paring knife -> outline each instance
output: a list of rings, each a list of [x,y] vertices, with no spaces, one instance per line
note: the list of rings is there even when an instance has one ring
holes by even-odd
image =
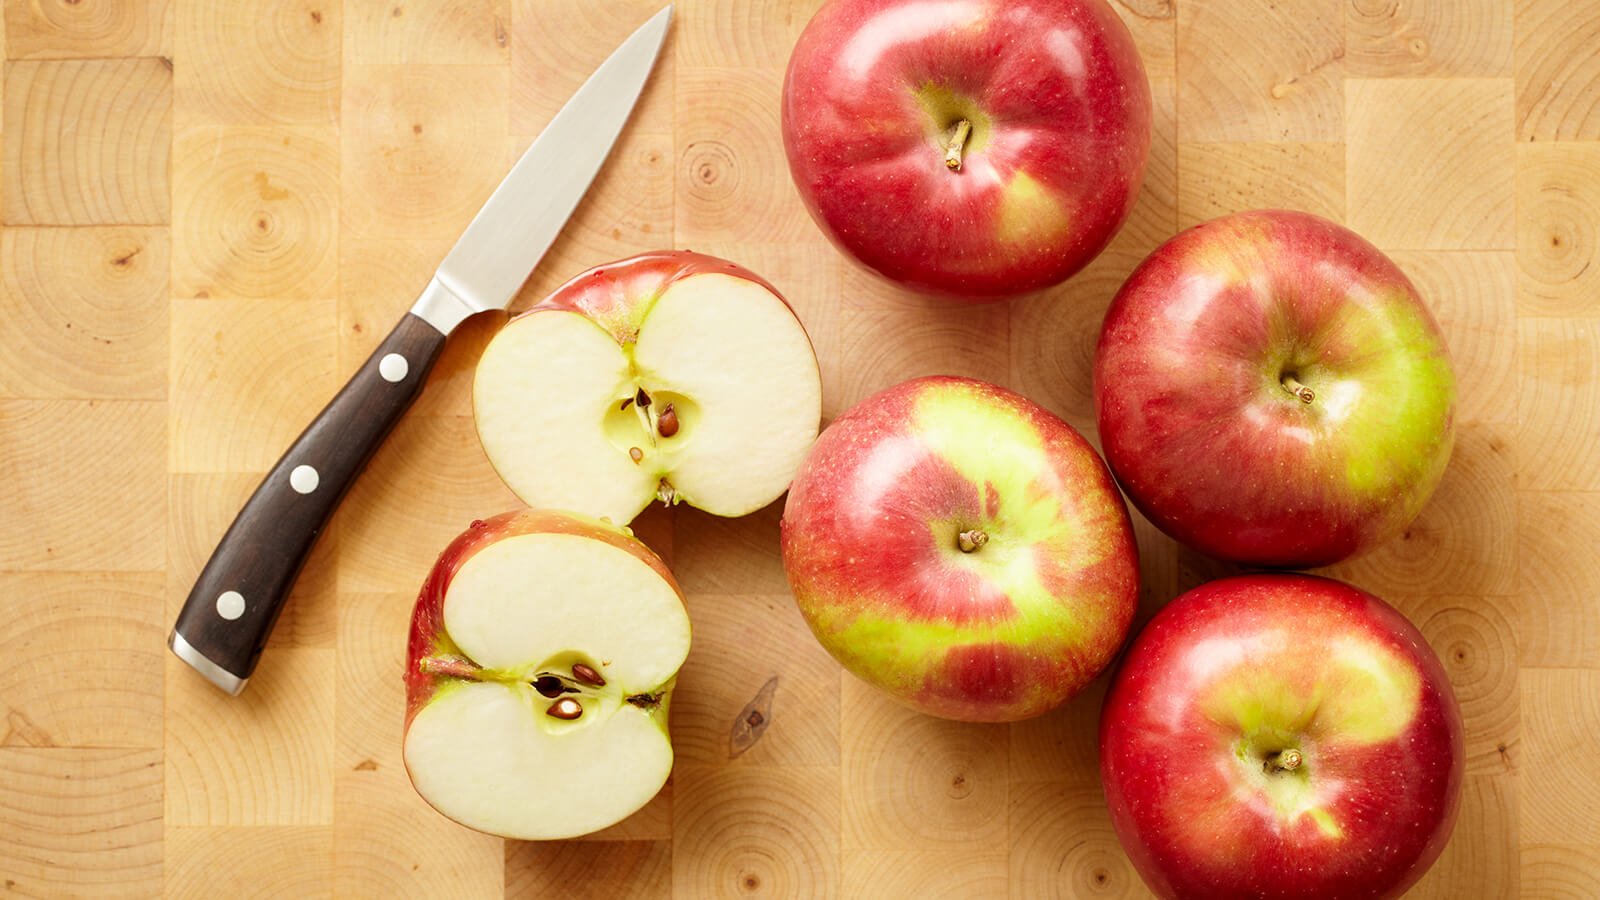
[[[237,695],[244,687],[313,544],[350,485],[420,391],[448,336],[468,315],[507,307],[580,201],[623,128],[653,68],[670,23],[673,8],[668,5],[637,30],[590,76],[522,156],[453,246],[414,305],[349,382],[300,435],[248,500],[201,572],[167,640],[171,651],[227,693]]]

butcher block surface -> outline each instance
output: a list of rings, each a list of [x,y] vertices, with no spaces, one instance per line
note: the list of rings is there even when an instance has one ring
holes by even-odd
[[[470,321],[451,341],[425,392],[360,478],[318,545],[244,695],[228,698],[165,650],[166,633],[204,560],[262,474],[403,313],[480,203],[579,83],[662,0],[5,0],[0,208],[0,897],[1148,897],[1114,838],[1099,787],[1094,729],[1106,679],[1057,712],[1012,726],[949,723],[903,710],[845,674],[814,642],[789,597],[777,545],[781,502],[738,521],[654,508],[635,526],[681,579],[696,633],[672,708],[677,764],[668,788],[633,818],[583,841],[522,844],[470,832],[435,814],[411,790],[400,759],[403,654],[409,607],[436,553],[471,521],[518,505],[479,451],[469,410],[472,364],[504,317]],[[1155,97],[1155,140],[1139,206],[1111,248],[1066,286],[998,305],[931,302],[884,285],[840,256],[807,217],[787,176],[779,133],[779,90],[788,52],[819,0],[681,0],[665,53],[627,131],[584,203],[516,301],[523,308],[581,269],[640,251],[677,246],[729,257],[776,283],[804,319],[821,358],[827,419],[875,390],[924,373],[966,374],[1018,389],[1093,436],[1090,364],[1101,315],[1118,285],[1144,255],[1179,229],[1236,209],[1293,206],[1344,221],[1390,253],[1422,289],[1450,343],[1461,384],[1457,448],[1436,497],[1402,539],[1328,572],[1387,598],[1416,622],[1443,660],[1466,716],[1467,764],[1459,824],[1442,858],[1410,896],[1421,898],[1600,898],[1600,230],[1600,3],[1595,0],[1114,0],[1141,48]],[[1143,578],[1141,621],[1181,591],[1229,570],[1181,549],[1135,515]],[[754,744],[732,740],[741,711],[761,694],[769,725]]]

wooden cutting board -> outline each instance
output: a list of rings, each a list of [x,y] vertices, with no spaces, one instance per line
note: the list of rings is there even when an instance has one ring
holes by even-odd
[[[654,510],[638,526],[686,587],[697,633],[673,711],[678,763],[670,786],[640,814],[589,841],[509,843],[455,827],[416,798],[400,765],[401,667],[408,608],[434,555],[466,523],[516,504],[477,449],[467,397],[472,364],[497,321],[472,322],[452,341],[425,394],[357,484],[318,548],[246,694],[228,699],[165,652],[164,637],[200,565],[259,477],[408,305],[480,202],[574,88],[662,0],[6,0],[0,267],[0,893],[22,896],[321,897],[1145,897],[1112,833],[1096,779],[1095,721],[1105,682],[1050,716],[1006,727],[954,724],[904,712],[845,675],[811,640],[788,595],[777,550],[778,506],[738,521]],[[1149,173],[1136,213],[1111,249],[1067,286],[1005,305],[932,303],[884,286],[838,256],[804,214],[787,179],[778,132],[779,85],[789,49],[819,0],[683,0],[667,52],[616,154],[518,302],[525,306],[580,268],[669,245],[722,254],[765,274],[796,304],[821,354],[829,418],[876,389],[922,373],[962,373],[1015,387],[1092,434],[1088,371],[1099,318],[1116,287],[1142,256],[1178,229],[1234,209],[1287,205],[1342,219],[1390,252],[1424,289],[1456,355],[1462,396],[1458,450],[1437,496],[1404,538],[1332,573],[1387,597],[1417,622],[1447,665],[1467,718],[1468,772],[1455,839],[1413,897],[1600,897],[1600,564],[1600,104],[1600,2],[1589,0],[1117,0],[1150,72],[1158,117]],[[1145,615],[1222,568],[1181,550],[1140,520]],[[738,711],[774,679],[770,728],[737,757],[728,740]]]

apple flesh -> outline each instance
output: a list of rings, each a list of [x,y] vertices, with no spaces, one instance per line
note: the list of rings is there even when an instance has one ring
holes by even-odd
[[[821,407],[820,373],[812,347],[799,319],[771,285],[733,263],[691,252],[659,252],[596,267],[572,279],[540,304],[508,322],[484,350],[474,378],[474,410],[479,437],[489,460],[514,493],[531,506],[572,509],[626,525],[655,497],[669,503],[683,502],[720,516],[741,516],[774,501],[785,489],[818,431]]]
[[[580,836],[614,824],[646,804],[665,783],[674,759],[666,723],[672,686],[689,648],[690,627],[681,592],[663,563],[647,547],[617,527],[587,517],[557,511],[519,511],[476,522],[444,551],[428,576],[414,608],[408,647],[404,763],[418,793],[441,813],[470,828],[510,838],[541,840]]]
[[[1417,629],[1392,607],[1368,593],[1332,580],[1301,575],[1263,574],[1221,579],[1186,593],[1164,608],[1132,642],[1104,702],[1099,740],[1103,783],[1114,827],[1136,868],[1159,897],[1193,900],[1216,898],[1384,900],[1398,896],[1422,875],[1442,851],[1456,819],[1464,762],[1463,721],[1444,669]]]
[[[1133,208],[1142,180],[1152,136],[1152,94],[1132,35],[1105,0],[1011,0],[986,4],[962,0],[831,0],[809,22],[791,54],[782,95],[782,133],[791,175],[812,218],[840,249],[888,278],[918,290],[975,299],[1004,297],[1053,285],[1080,270],[1110,242]]]
[[[971,379],[936,377],[910,380],[860,402],[824,431],[791,487],[780,527],[785,570],[800,610],[818,640],[846,669],[904,704],[935,716],[973,721],[1009,721],[1042,714],[1073,696],[1108,665],[1125,637],[1137,602],[1137,552],[1124,505],[1103,463],[1072,426],[1015,393]]]
[[[1165,533],[1209,556],[1259,566],[1300,568],[1327,565],[1363,552],[1401,533],[1421,511],[1446,469],[1454,439],[1455,379],[1443,337],[1413,285],[1390,259],[1351,230],[1306,213],[1259,211],[1224,217],[1185,231],[1154,251],[1128,279],[1107,312],[1095,355],[1094,388],[1099,428],[1107,461],[1133,503]]]

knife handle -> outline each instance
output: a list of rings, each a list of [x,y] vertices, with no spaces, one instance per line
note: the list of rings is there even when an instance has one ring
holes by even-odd
[[[348,383],[315,418],[262,481],[228,529],[199,576],[176,621],[168,643],[174,652],[227,692],[237,694],[244,687],[318,535],[365,464],[419,394],[446,341],[446,336],[419,316],[408,312]]]

